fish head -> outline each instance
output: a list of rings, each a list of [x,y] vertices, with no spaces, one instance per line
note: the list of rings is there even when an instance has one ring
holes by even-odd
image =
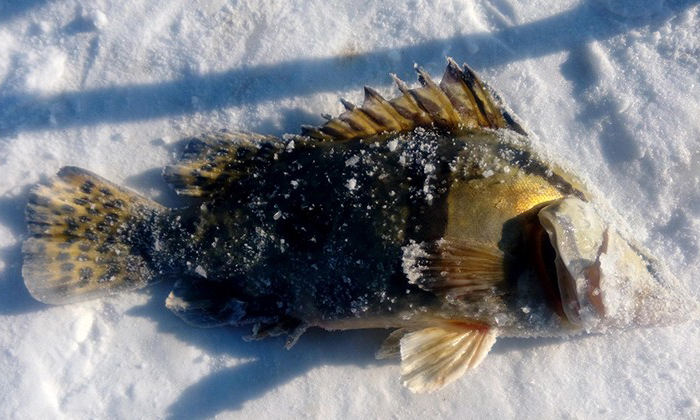
[[[576,198],[568,197],[553,201],[540,209],[537,215],[542,228],[542,246],[552,246],[541,254],[554,258],[553,267],[550,260],[548,269],[540,270],[540,280],[550,285],[550,289],[559,293],[558,313],[569,327],[590,332],[604,332],[608,330],[640,326],[658,326],[679,323],[698,317],[700,312],[698,304],[667,269],[639,245],[620,234],[592,203]]]

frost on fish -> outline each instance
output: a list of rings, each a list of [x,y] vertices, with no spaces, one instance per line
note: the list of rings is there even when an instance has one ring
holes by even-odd
[[[186,322],[196,326],[251,325],[249,340],[284,335],[290,348],[307,329],[394,328],[376,356],[401,358],[402,381],[411,391],[436,391],[483,361],[498,336],[549,336],[673,322],[686,319],[696,306],[668,272],[637,244],[620,234],[575,176],[540,158],[531,148],[523,130],[494,92],[470,69],[450,61],[439,85],[418,67],[419,88],[411,88],[396,78],[400,96],[389,101],[368,87],[361,107],[342,101],[347,111],[320,127],[303,127],[301,136],[274,137],[223,131],[191,138],[180,161],[163,169],[163,177],[180,194],[192,198],[192,206],[169,210],[80,168],[63,168],[57,176],[33,190],[26,210],[30,236],[23,246],[25,283],[34,297],[48,303],[67,303],[141,287],[166,276],[176,280],[165,305]]]

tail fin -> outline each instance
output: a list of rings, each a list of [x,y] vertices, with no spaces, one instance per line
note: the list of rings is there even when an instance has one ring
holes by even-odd
[[[26,286],[33,297],[42,302],[54,304],[64,304],[103,296],[125,290],[141,288],[153,280],[155,276],[154,270],[149,266],[150,251],[156,242],[152,229],[157,218],[166,210],[154,202],[116,185],[86,170],[75,167],[64,167],[46,184],[37,185],[30,194],[26,210],[26,218],[30,236],[23,244],[24,263],[22,272]]]

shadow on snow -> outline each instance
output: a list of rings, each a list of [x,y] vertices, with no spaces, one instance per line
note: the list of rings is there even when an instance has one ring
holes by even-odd
[[[15,315],[40,310],[45,306],[32,298],[23,283],[21,271],[22,265],[21,244],[27,233],[24,215],[24,210],[31,185],[25,185],[16,195],[7,194],[0,196],[0,224],[10,231],[11,236],[18,239],[17,243],[8,247],[0,248],[0,261],[5,262],[5,267],[0,272],[0,315]]]
[[[429,71],[440,71],[444,66],[444,56],[448,54],[460,60],[467,57],[471,65],[477,69],[495,67],[516,61],[574,49],[593,40],[604,40],[636,28],[658,26],[697,2],[685,0],[667,1],[664,12],[641,18],[618,20],[609,12],[587,2],[564,12],[535,21],[490,32],[460,35],[445,39],[429,40],[398,48],[376,50],[345,57],[302,59],[253,66],[241,65],[226,71],[203,74],[185,74],[179,80],[137,85],[103,87],[72,92],[65,92],[46,97],[23,92],[0,95],[0,136],[7,136],[21,131],[42,130],[169,117],[229,107],[253,104],[296,96],[360,87],[365,84],[381,85],[389,81],[384,73],[378,74],[376,68],[399,70],[405,78],[414,62],[424,64]],[[477,46],[478,53],[468,54]]]
[[[329,332],[314,328],[306,332],[291,350],[283,348],[284,338],[280,337],[259,341],[245,342],[240,338],[250,333],[249,327],[234,328],[220,327],[206,329],[191,327],[180,320],[164,307],[165,298],[169,292],[169,284],[158,284],[150,290],[151,298],[146,304],[128,310],[129,315],[146,318],[156,322],[159,333],[175,335],[180,340],[196,345],[212,357],[220,356],[241,359],[252,359],[230,367],[223,367],[209,374],[186,388],[168,408],[168,420],[189,419],[195,420],[211,418],[223,412],[241,409],[246,402],[259,398],[278,387],[321,366],[354,366],[362,369],[390,365],[395,367],[396,382],[399,383],[400,371],[398,360],[376,360],[374,354],[390,330],[364,330]],[[562,339],[513,339],[505,338],[498,341],[492,350],[494,354],[521,351],[562,343]]]
[[[19,17],[33,9],[43,6],[49,0],[4,0],[0,2],[0,23],[7,22]]]

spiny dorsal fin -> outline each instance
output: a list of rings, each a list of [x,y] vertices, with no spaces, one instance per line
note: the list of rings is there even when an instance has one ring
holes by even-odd
[[[411,284],[415,284],[425,290],[454,299],[471,296],[477,293],[494,293],[504,280],[504,255],[499,249],[493,246],[461,240],[449,239],[442,239],[437,241],[411,244],[404,247],[403,268]]]
[[[150,230],[165,209],[148,199],[118,186],[86,170],[74,167],[64,167],[45,184],[37,185],[30,193],[26,210],[26,216],[30,237],[24,242],[22,250],[24,255],[23,276],[28,290],[36,299],[46,303],[57,304],[70,303],[142,287],[155,279],[155,274],[142,254],[152,238]]]
[[[495,330],[487,326],[476,323],[455,324],[438,327],[431,327],[412,332],[406,333],[400,340],[402,383],[413,392],[430,392],[438,390],[462,376],[465,372],[478,366],[488,353],[496,340],[497,334]]]
[[[302,134],[320,140],[344,140],[368,137],[384,133],[399,133],[412,130],[417,127],[433,126],[453,130],[488,128],[508,128],[525,135],[521,127],[515,122],[505,109],[497,95],[466,65],[461,69],[452,59],[448,59],[448,64],[440,84],[436,84],[422,68],[415,66],[422,87],[411,89],[395,75],[391,75],[402,95],[389,101],[373,90],[366,88],[363,106],[357,107],[343,100],[346,111],[336,118],[332,118],[320,127],[302,126]]]
[[[178,194],[195,197],[209,197],[224,189],[236,180],[259,169],[261,165],[267,164],[273,160],[275,153],[284,148],[284,143],[274,137],[248,133],[222,131],[210,133],[191,139],[187,145],[181,159],[177,164],[165,167],[163,171],[163,178],[175,189]]]

